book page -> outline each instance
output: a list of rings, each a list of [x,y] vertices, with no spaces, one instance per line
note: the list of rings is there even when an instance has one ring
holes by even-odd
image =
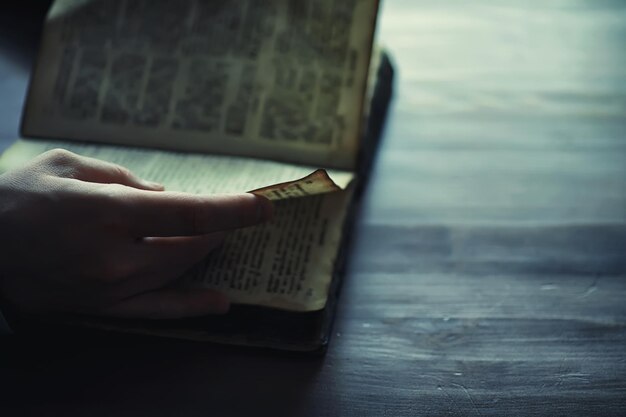
[[[352,191],[348,190],[303,198],[276,201],[274,219],[269,223],[236,231],[227,237],[223,245],[217,249],[185,277],[182,286],[212,288],[222,291],[230,297],[232,302],[258,305],[296,311],[312,311],[321,309],[325,306],[341,241],[344,221]]]
[[[107,145],[102,145],[50,140],[36,140],[20,139],[0,157],[0,173],[24,164],[33,158],[51,149],[60,148],[82,155],[116,163],[128,168],[139,177],[164,184],[167,190],[204,194],[251,192],[273,200],[298,197],[336,191],[346,189],[354,178],[354,174],[346,171],[329,169],[321,170],[311,167],[249,158],[199,154]]]
[[[320,168],[314,172],[300,179],[272,185],[249,191],[250,193],[264,197],[272,201],[275,201],[309,196],[328,193],[329,192],[339,191],[345,188],[336,184],[326,170]]]
[[[36,69],[29,93],[22,132],[28,136],[64,138],[258,157],[327,167],[354,168],[361,125],[361,115],[378,0],[242,0],[234,1],[198,0],[56,0],[49,14]]]
[[[79,154],[121,164],[143,178],[163,183],[167,189],[201,194],[245,192],[249,190],[275,200],[275,215],[271,222],[231,233],[220,248],[211,253],[205,260],[182,278],[181,285],[188,287],[215,288],[227,294],[233,302],[302,311],[319,310],[325,305],[342,234],[342,227],[351,195],[350,183],[353,176],[349,171],[322,170],[276,162],[237,157],[205,155],[111,146],[82,144],[69,142],[20,140],[0,157],[0,173],[20,165],[47,150],[61,147]]]

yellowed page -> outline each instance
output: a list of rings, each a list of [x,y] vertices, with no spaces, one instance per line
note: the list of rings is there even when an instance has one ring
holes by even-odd
[[[184,286],[214,288],[224,292],[236,303],[251,304],[296,311],[312,311],[321,309],[325,306],[342,237],[342,230],[352,192],[347,190],[310,197],[285,200],[275,202],[275,215],[273,221],[260,226],[239,230],[228,236],[223,245],[207,257],[205,261],[186,276]]]
[[[266,198],[273,201],[296,198],[328,193],[329,192],[339,191],[342,189],[335,183],[324,169],[319,169],[305,177],[297,180],[276,184],[250,191],[249,192]]]
[[[56,0],[45,25],[43,42],[28,98],[22,132],[27,136],[53,137],[247,156],[346,169],[354,168],[361,125],[361,114],[378,0],[263,0],[216,1],[212,0]]]

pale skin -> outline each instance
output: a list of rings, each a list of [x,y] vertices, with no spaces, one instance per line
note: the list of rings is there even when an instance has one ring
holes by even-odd
[[[265,199],[251,194],[204,196],[165,191],[161,185],[140,179],[124,168],[107,162],[80,156],[64,150],[54,150],[45,153],[23,167],[0,175],[0,294],[3,301],[19,312],[35,313],[58,312],[75,312],[118,317],[159,319],[184,317],[227,312],[230,303],[224,295],[210,290],[181,290],[172,285],[187,270],[220,244],[226,233],[235,229],[254,225],[272,218],[272,205]]]

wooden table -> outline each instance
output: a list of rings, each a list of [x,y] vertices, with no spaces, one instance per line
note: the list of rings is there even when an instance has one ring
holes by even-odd
[[[381,13],[379,39],[394,52],[399,75],[395,98],[357,232],[333,338],[326,358],[311,358],[182,342],[125,337],[91,341],[2,341],[0,415],[180,416],[237,415],[279,416],[554,415],[626,415],[626,2],[615,0],[549,0],[526,2],[387,0]],[[33,53],[35,23],[19,24],[0,44],[0,133],[5,148],[17,134],[17,122]]]

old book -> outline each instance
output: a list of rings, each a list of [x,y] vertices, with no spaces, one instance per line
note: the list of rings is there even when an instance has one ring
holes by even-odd
[[[124,165],[141,177],[166,184],[166,189],[204,194],[252,191],[275,200],[275,219],[267,224],[233,232],[222,246],[181,278],[179,286],[213,288],[225,292],[235,305],[227,316],[168,321],[124,320],[72,316],[54,320],[103,328],[193,339],[309,351],[319,350],[327,344],[350,221],[389,98],[392,72],[386,54],[372,48],[378,5],[378,0],[270,0],[266,1],[166,0],[56,0],[49,12],[23,116],[22,135],[30,139],[20,139],[1,157],[0,170],[7,170],[47,150],[58,147]]]

